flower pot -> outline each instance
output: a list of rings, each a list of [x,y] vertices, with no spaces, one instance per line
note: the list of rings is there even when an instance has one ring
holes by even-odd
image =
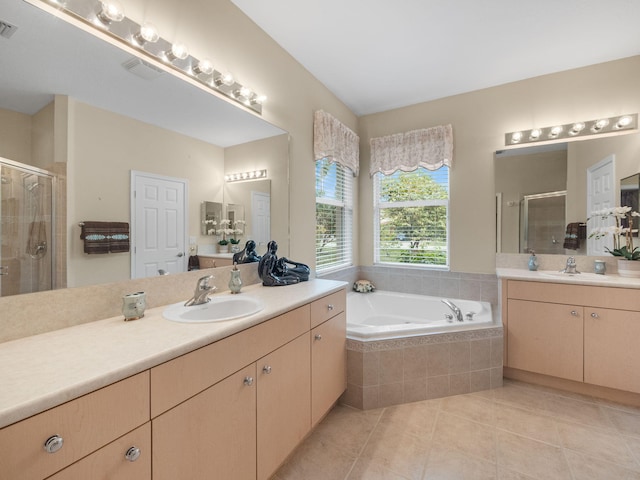
[[[624,259],[618,259],[618,274],[623,277],[640,278],[640,261],[636,261]]]
[[[218,246],[219,250],[219,253],[228,253],[229,251],[229,245],[220,245]]]

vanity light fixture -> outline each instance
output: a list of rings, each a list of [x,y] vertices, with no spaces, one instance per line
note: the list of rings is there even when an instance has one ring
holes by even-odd
[[[137,57],[144,63],[144,58],[155,62],[145,62],[179,77],[184,76],[190,82],[196,82],[203,88],[215,94],[219,94],[239,104],[260,115],[266,96],[252,92],[242,96],[241,91],[250,92],[229,73],[216,70],[212,61],[208,59],[198,59],[191,55],[185,45],[162,38],[154,25],[148,22],[138,23],[125,16],[123,7],[119,0],[26,0],[27,2],[63,19],[70,17],[70,23],[81,21],[80,28],[97,36],[107,35],[114,40],[113,44],[121,44],[125,50],[133,48],[138,53]]]
[[[252,180],[256,180],[263,179],[267,178],[267,172],[266,168],[261,170],[257,170],[239,173],[227,174],[224,178],[226,182],[230,182]]]
[[[630,130],[634,130],[638,128],[638,113],[606,118],[583,122],[576,122],[568,124],[541,128],[534,128],[530,130],[512,132],[505,134],[505,145],[515,145],[525,143],[533,143],[567,138],[586,137],[596,135],[616,133],[620,131]]]

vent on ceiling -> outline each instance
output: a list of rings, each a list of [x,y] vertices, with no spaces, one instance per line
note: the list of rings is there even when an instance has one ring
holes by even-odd
[[[8,23],[4,21],[0,20],[0,37],[9,38],[14,34],[17,29],[17,27]]]
[[[146,80],[153,80],[163,74],[164,72],[156,67],[138,58],[134,57],[127,61],[122,64],[124,68],[133,74],[142,78]]]

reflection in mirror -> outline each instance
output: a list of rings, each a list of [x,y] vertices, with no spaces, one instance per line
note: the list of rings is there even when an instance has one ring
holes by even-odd
[[[216,231],[220,226],[220,222],[222,219],[222,212],[223,208],[222,203],[205,201],[201,205],[201,224],[202,222],[201,234],[204,235],[211,236],[216,235]]]
[[[636,173],[636,174],[621,179],[620,184],[620,206],[627,206],[631,207],[632,211],[638,212],[640,204],[640,174]],[[637,232],[635,234],[637,237]]]
[[[288,246],[288,134],[256,116],[166,73],[152,80],[140,78],[122,67],[131,55],[41,11],[24,2],[16,0],[3,5],[2,20],[18,27],[13,36],[0,42],[3,78],[0,84],[0,156],[55,173],[59,193],[55,199],[57,231],[50,233],[55,240],[57,287],[88,285],[125,280],[132,274],[129,254],[84,255],[78,223],[87,220],[126,222],[133,223],[130,213],[131,197],[130,170],[188,180],[187,236],[195,237],[197,244],[215,243],[211,237],[201,235],[200,205],[203,200],[225,203],[223,178],[226,171],[237,171],[236,162],[255,163],[248,168],[267,168],[279,187],[272,200],[282,213],[274,235],[287,252]],[[257,144],[268,158],[238,154],[243,144]],[[279,140],[270,154],[271,137]],[[188,255],[181,256],[186,272]]]
[[[257,181],[239,182],[229,183],[225,184],[225,200],[234,203],[232,210],[234,213],[242,204],[242,216],[244,221],[242,239],[245,241],[250,239],[255,241],[257,250],[260,254],[266,249],[266,245],[271,238],[270,216],[271,180],[259,180]],[[228,212],[232,204],[227,207]]]
[[[495,153],[494,174],[497,204],[496,241],[498,253],[527,253],[528,248],[540,253],[555,253],[564,255],[587,254],[589,245],[588,232],[594,225],[584,227],[591,211],[599,208],[588,206],[590,199],[595,205],[602,199],[595,199],[588,184],[588,177],[594,182],[603,181],[609,196],[608,205],[617,205],[620,200],[618,181],[637,172],[640,155],[640,134],[633,133],[562,143],[507,149]],[[550,203],[541,209],[542,217],[548,221],[532,225],[525,220],[525,197],[536,199],[536,195],[541,195]],[[561,197],[554,197],[553,192],[566,191],[566,199],[563,218],[559,213],[553,221],[551,210],[563,208],[551,203],[559,203]],[[598,166],[612,159],[614,177],[597,178]],[[578,242],[564,242],[567,236],[578,229]],[[525,225],[528,230],[525,238]],[[535,245],[530,244],[535,239]]]

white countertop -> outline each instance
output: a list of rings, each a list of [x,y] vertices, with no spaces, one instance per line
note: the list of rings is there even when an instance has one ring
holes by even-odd
[[[523,269],[509,268],[497,268],[496,273],[499,279],[508,279],[556,283],[599,286],[625,288],[636,288],[640,289],[640,278],[631,278],[625,277],[615,274],[597,275],[593,273],[585,273],[577,275],[573,275],[561,274],[556,271],[531,271]]]
[[[242,293],[260,298],[266,306],[262,311],[253,315],[225,322],[190,324],[168,321],[161,316],[166,306],[148,309],[142,319],[125,323],[122,316],[115,317],[20,339],[0,344],[0,428],[150,368],[161,363],[251,327],[299,306],[344,288],[345,282],[316,279],[294,285],[278,287],[266,287],[254,285],[243,288]],[[230,295],[228,291],[215,296]]]
[[[234,254],[235,253],[208,253],[204,254],[198,254],[199,257],[213,258],[217,258],[232,259]]]

